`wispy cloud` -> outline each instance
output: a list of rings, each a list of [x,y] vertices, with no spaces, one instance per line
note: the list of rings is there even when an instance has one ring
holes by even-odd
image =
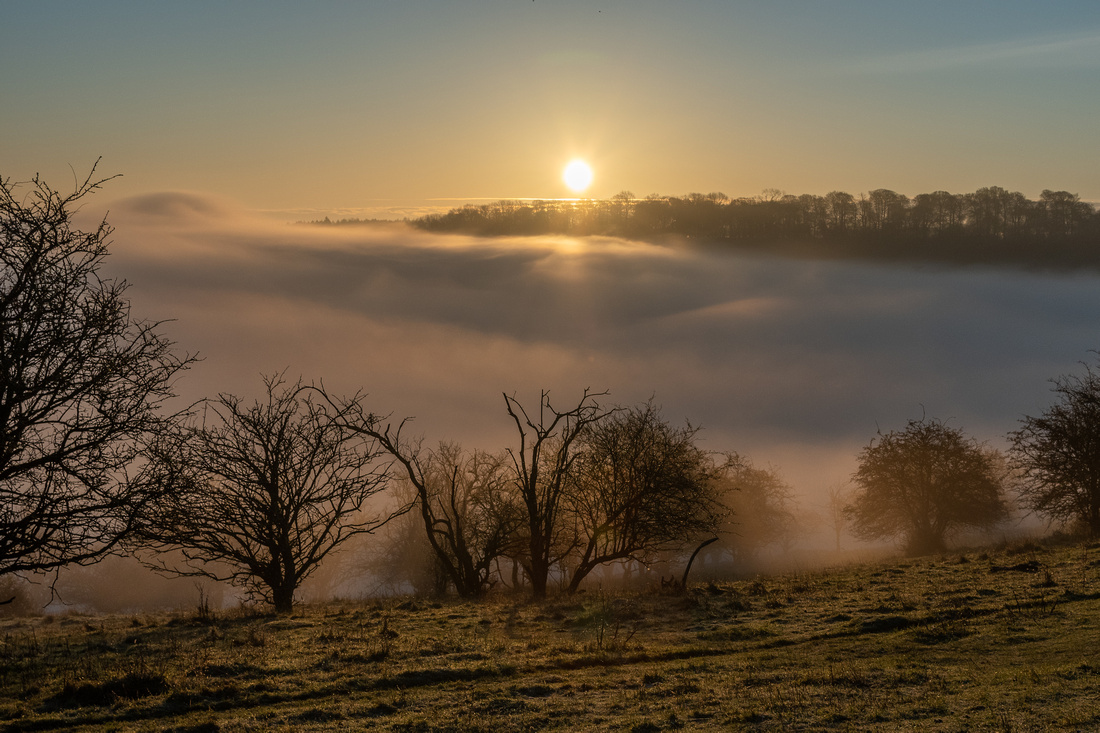
[[[1090,30],[1072,34],[1048,35],[989,43],[911,51],[862,59],[844,67],[843,71],[876,74],[906,72],[925,72],[987,67],[1006,67],[1010,68],[1071,66],[1080,68],[1100,65],[1100,30]]]

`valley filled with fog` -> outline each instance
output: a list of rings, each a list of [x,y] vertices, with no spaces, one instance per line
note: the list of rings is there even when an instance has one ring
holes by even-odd
[[[180,348],[204,357],[177,385],[183,401],[229,392],[252,398],[261,388],[260,375],[283,371],[343,392],[366,391],[372,411],[415,419],[411,430],[431,444],[446,440],[495,451],[512,439],[501,392],[535,401],[543,388],[567,404],[587,388],[611,391],[607,401],[632,405],[653,396],[668,419],[700,425],[705,448],[737,452],[778,469],[809,506],[819,502],[828,486],[848,480],[858,452],[876,433],[902,427],[909,418],[937,417],[998,448],[1023,414],[1038,414],[1050,403],[1049,379],[1078,369],[1100,343],[1100,290],[1095,273],[1045,273],[993,267],[893,266],[713,252],[674,243],[657,245],[603,237],[477,237],[432,234],[398,225],[329,228],[264,222],[217,199],[171,192],[113,202],[109,220],[115,227],[111,273],[129,280],[136,315],[173,321],[164,328]]]

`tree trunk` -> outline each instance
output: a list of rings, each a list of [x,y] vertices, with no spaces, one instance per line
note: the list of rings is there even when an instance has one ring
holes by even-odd
[[[293,598],[296,588],[288,585],[272,588],[272,600],[276,613],[291,613],[293,605]]]
[[[487,590],[477,575],[470,577],[463,577],[461,583],[456,583],[456,592],[461,598],[468,599],[474,599],[482,597]]]
[[[573,573],[569,584],[566,590],[567,595],[572,595],[577,592],[581,583],[596,566],[589,563],[578,566]]]
[[[522,580],[520,571],[521,567],[519,562],[514,559],[511,559],[512,567],[511,575],[513,591],[518,590],[520,588]]]
[[[690,557],[680,583],[682,589],[686,591],[687,587],[688,577],[693,564],[700,552],[706,547],[713,543],[718,541],[719,537],[714,537],[703,542],[697,547]]]
[[[540,558],[532,558],[530,576],[533,598],[537,600],[544,600],[547,596],[547,586],[549,569],[548,564]]]

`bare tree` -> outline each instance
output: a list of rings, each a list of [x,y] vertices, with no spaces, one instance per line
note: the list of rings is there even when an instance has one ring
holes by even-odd
[[[547,392],[541,393],[538,417],[530,416],[514,396],[504,395],[506,408],[519,433],[519,448],[508,450],[506,459],[480,453],[465,455],[452,446],[424,453],[421,445],[403,440],[401,433],[408,421],[382,427],[378,417],[349,409],[344,425],[372,438],[403,467],[402,474],[414,488],[428,540],[443,570],[462,596],[480,595],[487,587],[493,562],[506,555],[523,566],[536,598],[545,598],[550,570],[576,548],[577,540],[566,520],[566,494],[578,455],[577,438],[586,427],[607,415],[594,399],[599,396],[586,389],[576,407],[561,412],[552,406]]]
[[[988,527],[1005,518],[1007,512],[1003,494],[1004,475],[994,452],[965,436],[961,430],[949,427],[937,420],[910,420],[905,430],[881,434],[866,447],[859,456],[859,466],[853,477],[857,492],[849,508],[855,534],[866,539],[905,537],[909,553],[918,554],[944,551],[948,534],[962,527]]]
[[[157,549],[180,549],[188,563],[166,569],[185,575],[200,575],[236,583],[282,612],[291,611],[296,588],[332,551],[353,536],[372,532],[399,513],[365,505],[388,485],[386,470],[376,464],[381,452],[370,437],[348,429],[346,419],[361,409],[359,394],[342,402],[343,406],[333,410],[331,402],[314,400],[308,388],[272,376],[265,378],[266,399],[250,405],[228,393],[206,403],[199,417],[180,427],[176,434],[161,440],[151,455],[150,471],[168,490],[148,514],[141,536]]]
[[[0,574],[48,570],[72,563],[91,563],[115,549],[134,527],[134,519],[156,488],[132,476],[144,442],[165,425],[161,409],[172,396],[172,380],[194,360],[172,354],[172,344],[159,333],[160,323],[134,319],[126,296],[127,282],[102,278],[100,270],[108,251],[111,228],[104,219],[89,232],[72,228],[72,217],[77,204],[105,182],[93,180],[96,167],[72,194],[61,195],[36,177],[24,193],[8,179],[0,179]]]
[[[507,411],[516,426],[519,438],[519,446],[508,451],[524,512],[525,552],[518,559],[523,565],[531,582],[535,599],[546,598],[549,570],[577,548],[577,540],[566,523],[567,493],[579,454],[578,438],[587,427],[611,413],[601,408],[595,398],[607,393],[593,393],[587,388],[575,407],[561,411],[552,406],[548,392],[541,392],[538,415],[529,414],[514,396],[504,395]]]
[[[752,561],[762,548],[783,541],[792,534],[796,521],[793,509],[793,491],[775,468],[758,468],[747,458],[736,453],[729,453],[718,473],[716,484],[723,501],[730,509],[730,515],[723,529],[719,545],[740,564]]]
[[[434,451],[425,451],[420,441],[406,441],[401,434],[409,420],[403,420],[396,428],[364,410],[361,404],[334,400],[318,385],[314,390],[339,413],[342,426],[375,441],[397,463],[399,476],[412,487],[415,498],[409,506],[418,509],[427,540],[439,568],[462,597],[477,597],[489,589],[492,564],[504,554],[522,518],[504,458],[479,451],[466,453],[456,444],[443,443]]]
[[[572,572],[567,590],[574,593],[588,574],[604,563],[628,559],[647,563],[659,553],[679,550],[703,536],[716,533],[725,511],[716,494],[714,482],[716,471],[711,457],[696,445],[697,429],[689,425],[674,427],[660,417],[660,410],[651,401],[641,406],[617,411],[599,421],[589,423],[580,434],[578,469],[569,477],[567,506],[576,536],[576,549],[568,561]]]
[[[468,597],[481,595],[490,588],[492,564],[507,553],[522,522],[522,516],[514,489],[514,482],[503,457],[482,451],[464,452],[455,444],[441,444],[437,450],[429,452],[414,482],[421,500],[420,506],[429,538],[443,565],[460,595]]]
[[[392,431],[388,425],[385,429],[367,428],[363,432],[373,437],[403,467],[403,476],[415,490],[416,502],[428,542],[442,571],[461,597],[477,597],[490,589],[492,564],[506,553],[522,518],[513,489],[514,485],[503,458],[480,451],[467,453],[455,444],[441,444],[437,450],[424,451],[419,444],[402,444],[399,428]]]
[[[411,593],[420,596],[443,596],[452,582],[441,565],[437,554],[428,541],[420,512],[410,511],[388,524],[377,535],[369,551],[352,547],[342,555],[349,558],[347,564],[355,573],[372,578],[373,592],[378,595],[399,595]],[[416,505],[415,489],[406,481],[397,481],[395,487],[399,500],[412,507]]]
[[[1085,374],[1081,376],[1063,376],[1053,380],[1053,390],[1061,399],[1039,417],[1024,417],[1022,428],[1010,434],[1013,463],[1021,472],[1020,496],[1029,508],[1052,519],[1064,522],[1077,522],[1092,536],[1100,536],[1100,375],[1085,364]]]

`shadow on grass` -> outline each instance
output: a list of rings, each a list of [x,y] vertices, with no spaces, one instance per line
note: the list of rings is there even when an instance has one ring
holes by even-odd
[[[61,691],[46,700],[46,708],[69,708],[90,706],[101,707],[110,706],[123,699],[133,700],[161,694],[169,690],[169,683],[163,675],[154,673],[129,673],[123,677],[98,684],[87,683],[80,685],[66,684]]]

